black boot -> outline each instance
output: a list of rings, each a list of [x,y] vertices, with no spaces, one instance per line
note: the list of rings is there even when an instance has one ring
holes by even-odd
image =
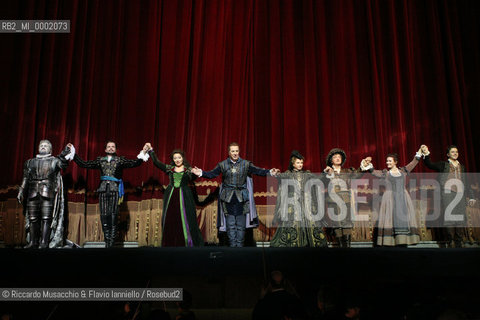
[[[351,246],[351,235],[347,234],[349,235],[344,235],[345,241],[344,239],[345,245],[346,248],[350,248]]]
[[[343,235],[338,239],[339,243],[339,247],[342,248],[349,248],[350,246],[350,242],[351,236],[349,235]]]
[[[445,229],[445,233],[446,243],[447,248],[455,248],[455,228],[453,227],[449,227]]]
[[[454,242],[454,248],[462,248],[463,246],[463,241],[460,239],[455,239]]]
[[[103,231],[104,235],[105,248],[107,248],[111,247],[110,242],[111,236],[111,232],[109,228],[106,227],[105,226]]]
[[[104,234],[104,236],[105,248],[109,248],[111,245],[110,246],[111,231],[111,227],[110,222],[107,216],[103,215],[101,215],[100,218],[101,218],[102,226],[102,230]]]
[[[462,232],[461,228],[455,228],[453,237],[454,243],[455,248],[461,248],[464,246],[463,235],[462,237]]]
[[[41,239],[39,247],[40,249],[44,249],[49,247],[50,238],[51,228],[50,229],[51,224],[51,220],[46,219],[41,221]]]
[[[113,247],[115,243],[115,241],[117,237],[118,216],[118,213],[114,213],[112,216],[111,224],[110,247]]]
[[[345,246],[345,241],[344,236],[340,236],[338,239],[338,244],[340,248],[344,248]]]
[[[110,240],[110,242],[109,247],[113,247],[114,246],[117,234],[117,230],[116,225],[113,225],[111,229]]]
[[[39,243],[40,229],[40,221],[36,220],[38,221],[30,221],[30,226],[29,228],[30,240],[28,245],[24,246],[25,249],[35,248],[33,249],[38,248]]]

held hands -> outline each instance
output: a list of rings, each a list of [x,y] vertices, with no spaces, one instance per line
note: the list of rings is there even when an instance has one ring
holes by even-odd
[[[280,173],[280,169],[274,168],[273,167],[270,171],[271,175],[275,177]]]
[[[421,145],[420,150],[419,150],[422,154],[423,155],[429,155],[430,153],[427,146],[425,145]]]
[[[152,149],[150,143],[146,143],[140,152],[137,156],[137,158],[143,160],[145,162],[147,162],[150,157],[148,153],[147,152]]]
[[[334,172],[333,168],[329,166],[328,166],[324,169],[324,173],[327,173],[328,175],[332,175]]]
[[[75,148],[72,143],[68,143],[65,148],[65,151],[68,151],[68,153],[71,153]]]
[[[196,175],[199,176],[201,176],[202,172],[203,171],[199,168],[195,166],[195,167],[191,169],[191,172]]]
[[[151,145],[152,144],[148,142],[146,143],[145,144],[142,151],[144,152],[142,153],[147,153],[149,151],[153,149]]]
[[[361,165],[364,167],[368,167],[372,162],[372,157],[368,157],[366,158],[361,161]]]
[[[68,143],[65,148],[65,152],[66,151],[69,153],[65,155],[65,159],[70,161],[74,159],[76,151],[74,145],[72,143]]]
[[[361,161],[360,168],[363,171],[369,171],[367,170],[373,169],[372,159],[371,157],[367,157]]]

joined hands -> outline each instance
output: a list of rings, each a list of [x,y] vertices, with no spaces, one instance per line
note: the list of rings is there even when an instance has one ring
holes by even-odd
[[[191,170],[191,172],[194,174],[198,176],[201,176],[202,174],[202,170],[199,168],[195,166],[195,168],[194,166]]]
[[[151,145],[152,144],[148,142],[146,143],[145,144],[142,150],[143,153],[147,153],[149,151],[153,149]]]

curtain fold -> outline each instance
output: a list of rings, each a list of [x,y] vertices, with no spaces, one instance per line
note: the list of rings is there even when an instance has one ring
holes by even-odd
[[[333,147],[345,148],[348,156],[346,165],[357,167],[364,156],[372,156],[377,167],[383,167],[387,152],[398,152],[401,164],[409,162],[421,143],[428,144],[435,159],[443,159],[446,145],[458,144],[462,161],[470,171],[478,171],[478,149],[473,144],[472,137],[480,133],[473,116],[480,101],[479,3],[475,1],[444,1],[430,0],[408,1],[234,0],[104,1],[55,1],[6,2],[1,4],[3,19],[71,19],[71,34],[0,34],[2,49],[0,53],[2,76],[0,81],[1,133],[5,152],[1,160],[0,186],[18,184],[21,179],[23,162],[35,154],[39,140],[49,138],[57,154],[70,141],[82,158],[91,159],[103,154],[105,140],[112,139],[118,143],[118,153],[133,159],[145,142],[151,142],[159,157],[165,161],[174,148],[183,148],[192,164],[209,170],[227,156],[226,147],[232,140],[241,144],[241,156],[263,167],[278,167],[285,171],[290,151],[295,148],[305,155],[307,168],[313,171],[324,170],[326,153]],[[167,183],[164,176],[149,163],[125,172],[124,179],[135,187],[152,178]],[[74,181],[86,178],[88,189],[94,190],[98,182],[98,172],[88,172],[72,163],[67,170]]]

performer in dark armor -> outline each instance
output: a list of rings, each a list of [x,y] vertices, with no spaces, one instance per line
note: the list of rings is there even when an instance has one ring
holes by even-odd
[[[275,175],[279,172],[278,168],[269,170],[256,167],[250,161],[239,158],[239,145],[236,143],[231,143],[228,148],[229,158],[219,163],[213,170],[206,172],[196,167],[190,171],[195,174],[208,179],[213,179],[222,173],[222,184],[220,188],[219,201],[219,210],[217,224],[219,231],[227,232],[229,243],[231,247],[243,247],[246,228],[253,228],[258,226],[258,219],[255,205],[253,197],[253,186],[251,174],[263,176],[270,175]]]
[[[68,166],[68,162],[65,157],[69,150],[65,150],[57,157],[51,155],[52,149],[52,144],[47,140],[42,140],[39,144],[39,153],[36,157],[25,162],[23,179],[19,189],[17,198],[20,203],[26,205],[26,214],[25,225],[28,243],[24,248],[45,248],[62,247],[64,240],[63,230],[64,202],[63,186],[61,174],[61,170]]]
[[[89,161],[82,160],[75,152],[75,147],[71,144],[67,145],[73,155],[73,159],[77,165],[83,168],[100,170],[101,175],[99,188],[96,190],[99,194],[99,199],[100,215],[105,242],[105,248],[113,247],[117,233],[117,225],[119,210],[119,204],[123,201],[124,189],[122,177],[123,175],[123,169],[132,168],[140,166],[143,161],[147,161],[149,157],[145,150],[141,151],[135,160],[126,159],[125,157],[117,156],[116,151],[117,150],[116,143],[112,141],[108,141],[105,146],[105,156]]]

